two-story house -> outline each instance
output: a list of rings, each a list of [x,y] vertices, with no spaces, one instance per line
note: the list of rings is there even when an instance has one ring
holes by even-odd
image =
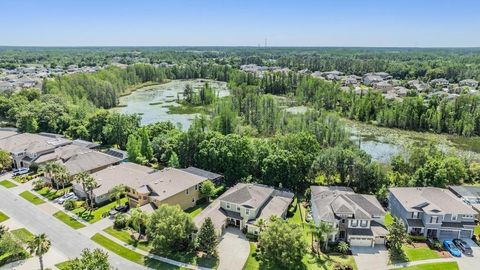
[[[462,238],[471,238],[475,224],[474,219],[475,211],[469,206],[463,202],[450,191],[446,189],[431,187],[402,187],[398,188],[390,188],[389,201],[389,209],[392,215],[400,218],[404,221],[408,233],[412,234],[421,235],[431,238],[447,239]]]
[[[477,212],[476,215],[476,220],[480,219],[480,186],[449,186],[448,189],[459,198],[464,202],[469,205]]]
[[[239,183],[228,190],[208,207],[194,219],[198,228],[208,216],[213,222],[218,235],[222,234],[224,229],[228,226],[233,226],[253,234],[259,234],[259,229],[257,221],[261,219],[267,223],[272,216],[276,216],[280,218],[285,218],[289,207],[293,200],[294,194],[288,191],[274,188],[266,185],[248,183]]]
[[[312,218],[317,225],[323,222],[327,222],[335,228],[335,232],[329,236],[329,241],[345,241],[349,242],[351,246],[373,246],[376,244],[384,244],[387,231],[383,225],[384,223],[385,212],[375,196],[371,195],[356,194],[350,187],[328,186],[311,186],[311,204]]]

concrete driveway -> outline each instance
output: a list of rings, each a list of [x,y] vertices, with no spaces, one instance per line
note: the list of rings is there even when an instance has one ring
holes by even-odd
[[[359,270],[387,270],[388,259],[389,255],[384,245],[377,245],[373,248],[369,247],[351,247],[352,253],[355,261]]]
[[[458,258],[454,257],[458,264],[460,270],[480,269],[480,247],[473,242],[473,240],[469,239],[461,239],[467,242],[472,248],[473,252],[473,256],[467,256],[464,254],[462,254],[462,257]]]
[[[245,236],[239,229],[230,227],[225,230],[223,235],[217,248],[220,260],[218,270],[241,270],[243,267],[249,255],[250,248],[249,243]]]

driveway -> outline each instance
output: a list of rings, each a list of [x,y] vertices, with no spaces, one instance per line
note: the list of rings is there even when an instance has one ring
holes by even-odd
[[[243,267],[249,255],[250,248],[249,243],[244,234],[240,230],[235,228],[230,227],[226,228],[225,232],[222,237],[218,246],[218,252],[220,260],[218,270],[241,270]]]
[[[369,247],[351,247],[352,253],[355,261],[359,270],[387,270],[388,258],[388,252],[384,245],[377,245],[373,248]]]
[[[102,248],[91,240],[77,231],[72,229],[60,221],[44,212],[37,207],[6,189],[0,186],[0,210],[35,234],[43,233],[47,234],[52,243],[52,247],[60,253],[56,255],[68,258],[73,258],[79,256],[81,252],[84,248]],[[131,269],[138,270],[147,268],[124,259],[116,254],[109,252],[110,263],[117,269]]]
[[[479,269],[480,257],[480,247],[473,242],[473,240],[469,239],[462,239],[465,241],[472,247],[473,252],[473,256],[467,256],[463,254],[462,253],[462,257],[458,258],[454,257],[458,264],[460,270],[464,270]]]

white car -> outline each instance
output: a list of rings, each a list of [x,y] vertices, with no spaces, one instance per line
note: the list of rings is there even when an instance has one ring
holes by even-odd
[[[12,172],[12,174],[13,176],[17,176],[25,174],[29,172],[29,168],[20,168],[18,169],[14,169]]]
[[[57,201],[59,204],[63,204],[66,201],[70,199],[76,198],[77,199],[78,199],[73,192],[70,192],[57,199]]]

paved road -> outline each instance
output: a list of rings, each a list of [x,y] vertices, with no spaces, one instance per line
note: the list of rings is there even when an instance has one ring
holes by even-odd
[[[480,269],[480,247],[473,242],[473,240],[469,239],[462,239],[464,240],[472,247],[473,255],[474,256],[467,256],[464,254],[462,254],[462,257],[458,258],[454,258],[457,262],[460,270]]]
[[[384,245],[377,245],[373,248],[369,247],[351,247],[352,253],[355,261],[359,270],[385,270],[389,268],[387,266],[388,262],[388,251],[386,250]]]
[[[102,248],[88,238],[64,224],[60,221],[53,217],[48,215],[32,204],[2,187],[0,187],[0,210],[19,222],[34,234],[46,233],[51,241],[53,246],[62,253],[65,257],[72,258],[79,256],[81,252],[84,248]],[[119,270],[142,269],[149,269],[124,259],[113,253],[109,252],[110,261],[113,266]]]
[[[243,267],[249,255],[250,248],[249,243],[245,236],[239,229],[230,227],[225,230],[217,249],[218,250],[220,262],[219,263],[218,270],[239,270],[243,269]]]

